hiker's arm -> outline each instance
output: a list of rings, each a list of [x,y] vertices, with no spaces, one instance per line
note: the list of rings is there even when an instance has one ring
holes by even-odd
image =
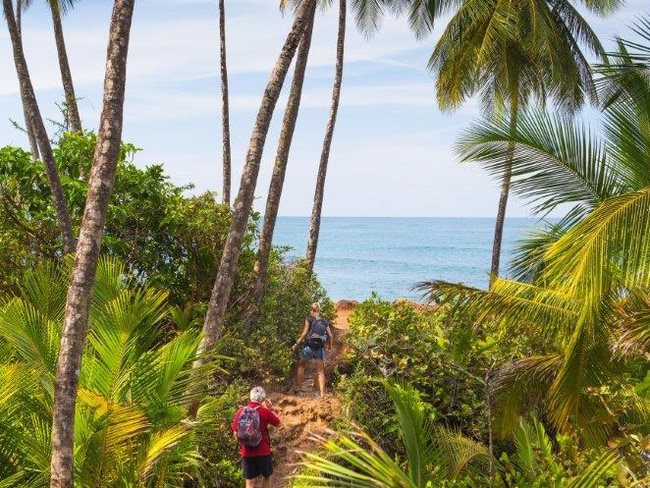
[[[273,409],[272,401],[268,398],[263,402],[266,407],[268,411],[268,415],[267,422],[271,425],[276,427],[280,425],[280,419],[276,413]]]
[[[329,325],[327,329],[327,346],[328,350],[331,350],[333,347],[333,334],[331,325]]]
[[[309,324],[308,320],[305,320],[302,332],[300,336],[294,344],[293,343],[292,349],[294,349],[299,346],[307,335],[309,330]]]

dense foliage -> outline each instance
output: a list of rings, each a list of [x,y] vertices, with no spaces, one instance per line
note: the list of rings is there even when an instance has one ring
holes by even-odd
[[[230,221],[230,209],[216,202],[214,194],[186,197],[183,193],[190,187],[177,187],[170,182],[161,165],[152,165],[141,169],[131,161],[137,152],[135,145],[123,143],[114,191],[109,208],[104,243],[104,253],[120,258],[139,280],[168,290],[172,304],[207,301]],[[16,147],[0,148],[0,194],[3,216],[0,221],[2,282],[4,290],[11,290],[22,267],[30,267],[44,258],[56,258],[60,255],[61,243],[57,232],[55,212],[43,165],[32,162],[30,154]],[[55,158],[74,225],[78,230],[85,203],[87,184],[96,138],[95,134],[65,133],[54,150]],[[251,225],[245,241],[249,262],[252,258],[251,248],[255,235],[255,227]]]
[[[281,383],[287,378],[294,359],[290,349],[311,301],[320,300],[330,315],[333,309],[315,276],[308,274],[300,263],[287,263],[280,248],[272,252],[267,288],[258,322],[252,325],[240,322],[240,312],[254,263],[258,216],[251,217],[223,335],[209,370],[190,378],[189,372],[195,356],[197,341],[231,216],[230,208],[216,202],[215,195],[185,196],[186,188],[173,186],[159,164],[141,169],[131,161],[138,149],[124,143],[107,224],[103,260],[96,279],[88,347],[84,358],[76,443],[80,449],[75,464],[80,486],[179,486],[191,479],[221,486],[239,486],[242,475],[227,423],[252,384]],[[16,147],[0,148],[0,195],[3,201],[0,225],[2,292],[0,302],[0,360],[4,377],[0,435],[0,486],[48,486],[52,391],[71,261],[60,254],[61,245],[50,194],[42,165],[32,162],[30,154]],[[95,134],[65,134],[54,151],[75,226],[82,215]],[[193,381],[210,385],[195,421],[187,423],[185,408]],[[116,456],[101,457],[109,437]],[[172,353],[173,362],[163,359]]]

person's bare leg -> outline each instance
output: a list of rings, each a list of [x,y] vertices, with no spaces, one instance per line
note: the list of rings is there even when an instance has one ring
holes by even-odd
[[[246,479],[245,482],[245,488],[255,488],[255,485],[256,479]]]
[[[318,383],[320,395],[322,397],[326,396],[325,395],[325,376],[324,361],[318,359],[317,364],[317,369]]]
[[[263,479],[261,486],[261,488],[271,488],[271,478],[270,476],[268,477]]]
[[[304,380],[304,376],[306,360],[304,359],[300,359],[298,365],[298,367],[296,377],[296,384],[295,386],[296,392],[299,392],[302,386],[303,380]]]

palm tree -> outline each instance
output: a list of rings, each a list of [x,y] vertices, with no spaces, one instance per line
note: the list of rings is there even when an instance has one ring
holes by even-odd
[[[528,111],[521,115],[516,133],[510,133],[507,118],[484,119],[473,125],[461,136],[456,148],[461,160],[477,162],[482,165],[494,176],[502,175],[509,166],[513,172],[512,190],[526,201],[532,203],[532,214],[542,216],[562,208],[568,209],[562,220],[525,242],[512,266],[515,277],[534,281],[543,263],[544,252],[569,229],[582,220],[607,199],[641,190],[650,184],[650,180],[645,163],[650,152],[650,87],[647,74],[648,70],[625,47],[624,41],[619,41],[619,52],[609,53],[609,58],[616,61],[598,69],[604,76],[597,81],[601,87],[601,98],[606,102],[602,114],[602,135],[559,116],[553,116],[545,111]],[[511,159],[508,152],[513,143],[515,150]]]
[[[61,16],[66,14],[69,8],[72,8],[77,0],[47,0],[50,8],[59,64],[61,75],[65,98],[65,111],[67,127],[74,132],[82,132],[82,127],[69,62],[64,37]],[[24,0],[23,6],[26,8],[30,6],[33,0]]]
[[[109,32],[103,104],[85,208],[81,226],[75,264],[71,277],[64,320],[64,326],[56,376],[52,427],[51,488],[72,488],[74,470],[73,447],[75,410],[81,360],[88,329],[89,310],[110,196],[112,192],[121,143],[128,46],[134,0],[115,0]]]
[[[412,3],[410,14],[411,25],[419,36],[432,30],[436,17],[454,11],[453,15],[437,43],[429,61],[429,67],[436,75],[437,101],[442,110],[453,110],[471,96],[478,95],[487,114],[507,111],[511,134],[516,131],[519,111],[535,98],[543,103],[550,96],[559,110],[570,113],[583,104],[585,96],[593,97],[594,93],[591,69],[580,47],[580,43],[599,58],[604,57],[605,53],[597,37],[569,0],[547,1],[522,0],[515,2],[508,0],[458,0],[430,1]],[[512,170],[506,167],[501,175],[501,190],[495,227],[491,272],[493,278],[499,274],[502,235],[510,186]],[[601,14],[610,12],[622,3],[617,0],[585,1],[581,2],[591,11]]]
[[[22,46],[22,41],[14,13],[12,0],[3,0],[3,8],[12,44],[14,59],[19,82],[23,107],[27,114],[27,130],[33,129],[36,140],[43,162],[45,166],[49,184],[52,191],[52,196],[63,241],[63,250],[65,254],[75,251],[75,240],[69,212],[54,159],[51,144],[39,109]]]
[[[309,235],[306,250],[306,264],[308,272],[312,274],[316,257],[320,228],[322,207],[324,198],[324,190],[330,151],[339,105],[343,73],[346,19],[346,0],[339,0],[339,9],[337,43],[336,64],[330,111],[323,142],[313,201]]]
[[[248,289],[247,298],[244,314],[246,323],[252,324],[257,321],[260,304],[264,294],[275,225],[277,218],[290,150],[300,106],[302,91],[311,43],[315,15],[316,3],[314,3],[301,38],[297,53],[293,79],[282,124],[277,150],[265,208],[262,230],[261,230],[253,277]]]
[[[79,406],[74,434],[76,475],[79,486],[101,486],[107,488],[126,486],[182,485],[184,475],[193,470],[199,423],[192,427],[184,421],[184,408],[191,365],[199,340],[197,332],[185,332],[163,343],[160,324],[168,315],[167,292],[134,285],[128,280],[124,264],[113,258],[102,257],[99,262],[90,320],[89,348],[80,373]],[[61,318],[65,311],[67,280],[73,261],[69,258],[61,267],[47,261],[27,272],[21,283],[21,294],[0,302],[0,335],[3,346],[0,360],[0,486],[44,487],[49,484],[49,466],[53,381],[56,370],[58,347],[62,335]],[[203,382],[210,372],[206,371],[204,377],[195,377]]]
[[[264,146],[274,109],[280,94],[283,83],[309,17],[316,0],[305,0],[300,6],[291,29],[272,72],[263,97],[250,140],[237,198],[235,202],[233,216],[215,281],[203,326],[203,337],[199,349],[200,359],[196,361],[195,367],[200,367],[209,360],[209,355],[220,337],[222,324],[226,311],[240,256],[242,240],[250,214]],[[198,403],[189,406],[189,412],[193,417],[198,407]]]
[[[622,50],[615,54],[622,64],[606,66],[605,73],[612,83],[623,82],[617,86],[606,84],[609,93],[617,94],[605,108],[602,140],[574,128],[569,122],[550,118],[547,114],[524,114],[512,138],[507,122],[473,129],[477,133],[465,139],[466,155],[483,162],[491,171],[500,172],[507,163],[509,148],[514,147],[512,163],[516,191],[536,201],[538,211],[546,211],[560,204],[573,204],[564,220],[566,225],[559,237],[549,240],[540,258],[542,263],[532,284],[497,279],[489,292],[442,283],[421,283],[419,288],[433,298],[460,299],[464,310],[474,313],[478,323],[497,323],[507,331],[535,333],[543,346],[537,356],[524,358],[505,365],[500,371],[496,385],[497,402],[506,414],[502,418],[502,431],[509,431],[524,398],[544,410],[558,432],[575,432],[586,445],[603,447],[605,440],[617,443],[612,435],[623,437],[633,446],[637,435],[647,435],[648,401],[634,394],[634,380],[621,357],[642,355],[650,341],[648,287],[650,283],[650,241],[647,230],[650,225],[650,180],[645,168],[650,144],[650,117],[647,75],[650,63],[628,63],[634,56]],[[612,464],[612,455],[605,453],[602,462]],[[644,23],[646,38],[650,41],[650,24]]]
[[[231,150],[230,135],[229,112],[229,99],[226,48],[225,17],[225,4],[224,0],[219,0],[219,21],[220,43],[220,60],[221,80],[222,102],[222,126],[223,148],[223,160],[222,164],[223,172],[223,192],[222,203],[229,206],[230,204],[231,180]]]

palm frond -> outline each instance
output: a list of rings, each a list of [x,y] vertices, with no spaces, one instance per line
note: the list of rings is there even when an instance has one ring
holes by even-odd
[[[108,397],[118,401],[124,398],[128,384],[131,366],[144,351],[148,351],[159,337],[156,327],[166,315],[165,302],[167,293],[148,289],[127,289],[116,294],[112,300],[105,301],[102,309],[96,308],[91,318],[91,329],[89,338],[96,361],[92,363],[94,368],[87,368],[88,381],[92,381],[93,387]]]
[[[138,467],[138,477],[142,484],[146,484],[146,482],[153,474],[157,464],[162,463],[165,457],[181,442],[188,436],[190,432],[189,428],[183,425],[174,425],[170,427],[156,432],[148,440],[146,447],[146,454],[142,459]]]
[[[66,299],[67,281],[66,277],[55,263],[50,261],[43,261],[34,269],[27,270],[20,283],[21,296],[26,303],[30,303],[39,313],[51,320],[62,322],[65,308]]]
[[[518,419],[526,414],[527,410],[531,407],[544,404],[549,389],[562,365],[563,358],[560,354],[523,358],[504,365],[496,372],[491,386],[494,404],[497,408],[495,415],[495,426],[500,435],[505,436],[515,432],[519,428]]]
[[[434,444],[438,460],[438,467],[441,471],[444,479],[457,479],[465,473],[473,473],[480,476],[485,476],[488,471],[491,457],[489,450],[482,444],[466,437],[459,432],[454,431],[441,427],[437,427],[434,432]]]
[[[142,405],[146,405],[152,416],[161,420],[179,421],[176,417],[184,415],[184,406],[193,401],[198,400],[195,385],[205,383],[218,369],[215,361],[210,361],[200,368],[192,368],[192,363],[196,358],[196,350],[201,337],[194,331],[189,331],[178,336],[168,343],[155,350],[141,356],[133,368],[131,391],[133,398]]]
[[[40,364],[44,371],[49,371],[53,378],[56,369],[61,333],[61,322],[56,322],[43,315],[28,302],[18,299],[13,299],[0,308],[0,334],[15,352],[16,358],[25,362],[32,362]]]
[[[416,486],[424,486],[428,471],[434,460],[430,457],[431,450],[427,450],[427,444],[433,433],[433,427],[423,416],[422,403],[416,391],[410,388],[392,384],[385,380],[384,385],[395,406],[401,437],[404,443],[409,467],[408,474]]]
[[[647,231],[650,226],[650,186],[644,189],[608,199],[552,246],[547,253],[547,265],[544,275],[550,285],[565,289],[569,293],[592,298],[594,293],[598,296],[605,293],[607,280],[615,273],[621,285],[630,288],[648,283],[650,276],[650,236]]]
[[[461,285],[439,281],[423,282],[416,285],[417,289],[425,293],[429,300],[439,303],[449,303],[474,317],[478,323],[487,322],[499,323],[503,328],[513,328],[521,332],[522,328],[529,328],[542,336],[546,342],[552,343],[561,335],[569,334],[573,329],[572,324],[576,321],[580,303],[564,292],[530,284],[500,279],[496,279],[489,291],[482,290]]]
[[[500,181],[507,170],[512,169],[511,190],[533,205],[533,213],[544,215],[560,206],[571,205],[581,210],[581,217],[605,199],[620,192],[614,173],[610,170],[606,152],[603,147],[588,130],[575,126],[565,118],[550,115],[544,110],[520,112],[517,121],[517,130],[512,134],[508,118],[502,117],[483,119],[464,132],[456,145],[455,150],[463,162],[478,162],[496,179]],[[514,154],[510,157],[510,144],[514,144]]]
[[[597,488],[601,486],[601,482],[604,476],[612,471],[613,469],[620,460],[615,451],[606,451],[596,460],[591,463],[585,472],[575,478],[569,483],[568,488]]]
[[[528,283],[535,283],[538,277],[542,272],[545,265],[544,256],[548,248],[564,234],[566,228],[562,222],[554,224],[547,224],[542,228],[537,228],[531,231],[520,240],[516,245],[511,258],[508,264],[508,274],[513,280]]]
[[[353,486],[361,488],[417,488],[413,481],[396,461],[387,454],[370,436],[362,432],[351,432],[347,434],[334,434],[328,439],[318,436],[314,436],[328,454],[328,458],[312,452],[303,454],[304,460],[301,464],[308,470],[314,470],[319,474],[297,474],[294,479],[307,483],[314,488],[323,487],[346,487]]]

